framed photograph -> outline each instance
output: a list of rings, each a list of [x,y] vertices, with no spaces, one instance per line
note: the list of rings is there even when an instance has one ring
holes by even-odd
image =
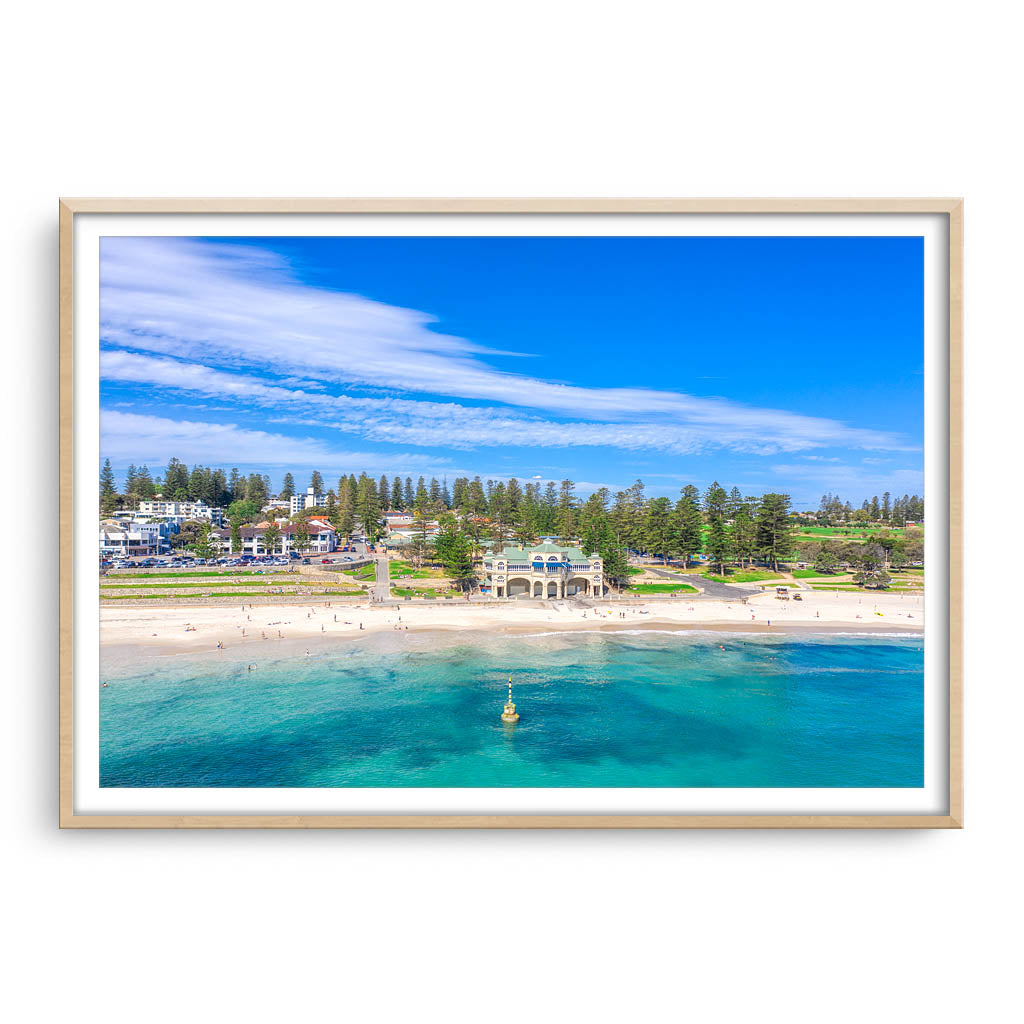
[[[961,477],[962,205],[960,199],[66,199],[60,203],[60,826],[75,828],[962,828]]]

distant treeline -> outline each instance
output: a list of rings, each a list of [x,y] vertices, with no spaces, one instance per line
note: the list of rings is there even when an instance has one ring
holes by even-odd
[[[677,499],[647,496],[642,480],[617,493],[603,487],[581,500],[573,480],[526,482],[460,477],[453,481],[383,475],[377,480],[364,473],[343,475],[329,488],[320,472],[314,470],[308,484],[324,503],[302,513],[326,515],[342,536],[349,536],[358,525],[372,541],[380,537],[384,511],[414,512],[420,520],[440,518],[446,535],[459,534],[474,552],[485,544],[533,543],[541,536],[556,536],[561,542],[578,541],[587,553],[601,552],[608,576],[625,575],[628,551],[644,552],[665,559],[690,559],[701,551],[722,568],[728,561],[747,565],[759,560],[775,568],[796,551],[797,520],[792,513],[789,495],[780,492],[746,497],[735,487],[728,491],[716,481],[702,493],[692,484],[682,488]],[[123,492],[118,492],[108,459],[100,476],[101,510],[108,512],[161,493],[165,499],[200,501],[227,508],[233,528],[256,519],[272,494],[269,476],[196,466],[190,471],[181,460],[171,459],[163,475],[154,479],[146,466],[129,467]],[[857,510],[830,493],[824,496],[815,520],[818,525],[870,523],[898,526],[923,519],[923,500],[913,495],[894,500],[889,493],[865,501]],[[289,499],[296,491],[295,477],[289,471],[276,498]]]
[[[917,495],[906,495],[893,499],[888,490],[880,498],[876,495],[863,501],[859,508],[855,508],[848,502],[843,502],[838,495],[827,493],[822,497],[816,517],[818,525],[830,526],[878,523],[901,527],[907,522],[920,523],[924,521],[924,500]]]

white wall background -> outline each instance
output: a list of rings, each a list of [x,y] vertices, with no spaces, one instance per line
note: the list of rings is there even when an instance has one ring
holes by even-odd
[[[36,536],[39,554],[19,567],[20,593],[4,593],[8,645],[0,716],[4,819],[4,1002],[16,1020],[148,1020],[549,1020],[902,1020],[1003,1019],[1016,1000],[1010,981],[1019,967],[1021,670],[1007,643],[1021,617],[1012,572],[999,579],[991,557],[1013,551],[1012,526],[992,525],[996,513],[1020,520],[1021,259],[1019,10],[1002,3],[729,4],[587,3],[180,3],[31,4],[5,12],[1,338],[5,352],[6,525]],[[968,524],[967,830],[955,833],[455,834],[59,833],[56,828],[56,665],[55,532],[57,195],[965,195],[967,200]]]

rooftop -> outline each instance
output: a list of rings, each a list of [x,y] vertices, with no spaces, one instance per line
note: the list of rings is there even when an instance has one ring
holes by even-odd
[[[494,557],[503,557],[507,559],[521,559],[525,556],[559,554],[564,554],[567,559],[578,561],[588,560],[588,556],[580,549],[572,546],[543,543],[538,545],[505,547],[502,551],[497,553]]]

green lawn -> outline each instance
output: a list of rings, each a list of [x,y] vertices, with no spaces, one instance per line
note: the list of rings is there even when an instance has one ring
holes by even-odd
[[[361,581],[376,581],[377,577],[376,566],[376,562],[355,569],[343,570],[343,574],[347,575]]]
[[[261,580],[252,580],[219,582],[211,581],[168,583],[100,583],[100,589],[151,589],[155,588],[172,589],[197,588],[230,588],[249,585],[270,586],[291,586],[302,585],[290,580],[278,578],[269,578]]]
[[[392,578],[402,577],[418,579],[435,577],[439,575],[438,571],[426,568],[418,568],[402,560],[396,560],[389,563],[389,573]]]
[[[816,538],[865,538],[871,535],[876,534],[888,529],[891,534],[897,536],[903,536],[906,528],[898,527],[889,528],[879,525],[868,527],[820,527],[802,526],[798,528],[800,535]]]
[[[227,596],[223,593],[208,594],[152,593],[130,593],[126,594],[101,594],[101,599],[105,601],[128,600],[172,600],[184,598],[222,597]],[[299,596],[294,590],[279,594],[269,594],[265,592],[253,592],[233,591],[229,596],[243,598],[290,597]],[[322,595],[347,596],[363,595],[364,591],[360,589],[344,589],[342,590],[317,590],[314,594],[301,596],[312,596],[318,598]]]
[[[261,572],[253,570],[227,570],[223,571],[192,571],[170,572],[136,573],[110,573],[104,578],[111,579],[137,579],[227,577],[262,575],[281,575],[281,572],[269,572],[265,570]]]
[[[663,584],[637,584],[631,585],[628,589],[629,592],[642,594],[647,593],[699,593],[697,589],[687,584],[665,583]]]
[[[105,601],[122,600],[137,600],[156,599],[171,600],[189,597],[225,596],[221,594],[214,595],[202,594],[193,595],[173,594],[131,593],[133,594],[101,595],[101,599]],[[264,597],[269,596],[264,592],[233,592],[231,597]]]
[[[399,597],[411,597],[411,598],[428,596],[434,598],[441,596],[445,592],[433,587],[419,589],[398,587],[393,587],[392,592]]]
[[[627,574],[631,576],[636,575],[642,575],[644,571],[642,568],[636,567],[628,567],[627,570]]]
[[[713,575],[709,572],[704,574],[707,579],[718,582],[729,583],[748,583],[782,579],[777,572],[766,570],[734,570],[723,576]]]

